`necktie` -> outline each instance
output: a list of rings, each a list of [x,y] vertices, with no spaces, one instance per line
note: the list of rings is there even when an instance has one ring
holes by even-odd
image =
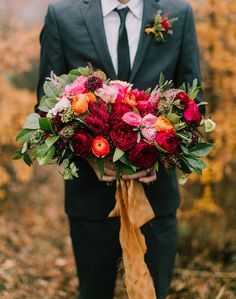
[[[128,37],[126,28],[125,23],[126,17],[129,11],[129,7],[126,7],[122,9],[115,9],[115,11],[119,14],[120,20],[119,34],[117,51],[118,57],[118,78],[119,80],[128,81],[129,76],[130,72],[130,55],[129,50]]]

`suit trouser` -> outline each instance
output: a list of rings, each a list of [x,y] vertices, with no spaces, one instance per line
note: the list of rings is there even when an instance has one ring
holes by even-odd
[[[122,254],[122,252],[119,241],[119,233],[120,223],[119,218],[113,218],[103,221],[93,221],[69,217],[70,231],[80,285],[79,290],[80,292],[79,299],[113,299],[115,282],[116,278],[118,262]],[[146,240],[147,248],[145,259],[154,282],[154,284],[158,299],[162,299],[166,297],[168,292],[175,260],[177,243],[177,221],[175,215],[161,217],[157,217],[146,224],[141,228]]]

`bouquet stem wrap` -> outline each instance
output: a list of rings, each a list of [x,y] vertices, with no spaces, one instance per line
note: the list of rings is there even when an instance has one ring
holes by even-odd
[[[120,236],[120,241],[123,252],[123,258],[125,270],[125,281],[128,295],[130,299],[156,299],[156,296],[152,278],[144,259],[144,256],[147,250],[144,236],[141,232],[140,227],[155,217],[154,213],[145,194],[142,184],[136,180],[127,181],[121,180],[117,182],[116,197],[116,205],[114,209],[110,214],[109,217],[115,217],[120,216],[121,221]]]

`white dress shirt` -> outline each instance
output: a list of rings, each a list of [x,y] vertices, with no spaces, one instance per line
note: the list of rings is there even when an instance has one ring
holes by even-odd
[[[128,38],[130,54],[130,63],[132,68],[134,60],[137,50],[139,41],[142,22],[143,10],[143,0],[131,0],[126,4],[122,4],[117,0],[101,0],[104,26],[107,42],[108,47],[113,64],[116,74],[118,73],[118,59],[117,55],[118,37],[120,22],[120,18],[117,12],[113,11],[116,8],[121,9],[128,6],[130,10],[127,15],[126,20],[126,27]]]

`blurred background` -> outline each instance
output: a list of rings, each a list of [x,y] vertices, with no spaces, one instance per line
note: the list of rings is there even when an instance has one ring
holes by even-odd
[[[15,140],[16,132],[24,122],[26,114],[31,113],[36,100],[35,93],[38,72],[39,44],[38,39],[49,0],[0,0],[0,157],[0,298],[75,298],[77,284],[66,218],[64,214],[63,191],[63,180],[57,173],[55,167],[27,167],[21,161],[13,162],[11,158],[17,146]],[[217,130],[208,138],[216,143],[214,150],[207,160],[209,168],[205,170],[202,177],[193,176],[185,187],[181,189],[183,201],[179,214],[179,249],[171,292],[171,298],[205,299],[236,298],[236,217],[235,209],[236,197],[236,68],[236,0],[192,0],[196,18],[201,54],[202,72],[204,80],[205,100],[209,102],[208,111],[218,125]],[[126,297],[121,271],[117,280],[116,299],[125,299]]]

